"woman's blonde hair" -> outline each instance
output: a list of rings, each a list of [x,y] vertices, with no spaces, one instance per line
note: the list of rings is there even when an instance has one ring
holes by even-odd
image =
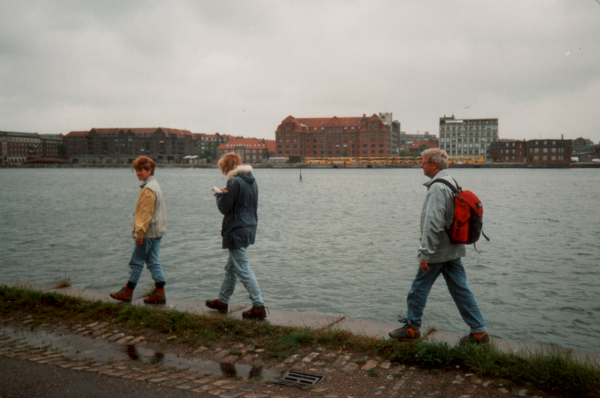
[[[237,166],[242,164],[241,157],[236,153],[232,152],[226,154],[222,156],[218,163],[218,166],[224,175],[226,175]]]

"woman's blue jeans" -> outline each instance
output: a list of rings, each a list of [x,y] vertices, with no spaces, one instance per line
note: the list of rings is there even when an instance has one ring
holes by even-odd
[[[129,281],[133,283],[137,283],[143,270],[145,263],[150,273],[151,271],[152,279],[156,282],[164,282],[164,277],[162,267],[159,260],[159,255],[160,245],[162,237],[156,238],[143,238],[143,245],[138,246],[134,244],[134,250],[129,264],[130,268]]]
[[[415,329],[420,329],[422,322],[422,317],[429,293],[432,286],[441,273],[444,277],[450,293],[464,321],[470,328],[470,333],[482,333],[486,331],[485,323],[474,296],[467,283],[465,270],[459,258],[451,261],[440,263],[428,264],[429,270],[424,274],[420,268],[413,282],[407,298],[407,319],[410,326]]]
[[[229,258],[225,268],[225,277],[218,298],[220,302],[227,304],[235,289],[238,278],[249,293],[249,297],[254,307],[263,307],[264,304],[259,286],[255,275],[249,264],[246,252],[247,248],[241,248],[237,249],[229,249]]]

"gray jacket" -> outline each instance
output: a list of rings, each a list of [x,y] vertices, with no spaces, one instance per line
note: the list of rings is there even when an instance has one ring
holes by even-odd
[[[428,189],[423,206],[421,216],[421,231],[420,246],[418,252],[418,259],[426,260],[430,263],[438,263],[450,261],[464,256],[466,252],[464,244],[451,244],[445,229],[451,226],[454,216],[454,204],[453,193],[451,189],[445,185],[440,183],[433,183],[437,179],[444,179],[456,186],[455,182],[450,176],[447,170],[445,169],[438,172],[431,180],[424,184]]]
[[[155,200],[153,216],[144,237],[147,238],[157,238],[166,234],[166,208],[164,203],[163,196],[160,186],[154,176],[151,176],[140,185],[141,190],[148,188],[155,194]],[[133,217],[133,226],[132,233],[134,239],[136,237],[135,226],[135,211]]]

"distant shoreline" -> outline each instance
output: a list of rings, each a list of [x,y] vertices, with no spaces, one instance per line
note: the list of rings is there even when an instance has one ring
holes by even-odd
[[[252,164],[252,168],[261,169],[339,169],[345,168],[349,169],[363,169],[367,168],[376,169],[392,169],[399,168],[406,169],[419,168],[419,164],[400,164],[396,165],[386,164],[375,164],[371,165],[363,164],[348,164],[344,167],[344,165],[332,164]],[[537,169],[600,168],[600,163],[590,163],[550,164],[497,163],[457,164],[451,164],[450,168],[462,168],[493,169],[497,168],[504,169],[510,168],[531,169]],[[27,169],[34,168],[57,169],[99,169],[124,168],[128,169],[132,167],[131,165],[116,164],[0,164],[0,169]],[[175,169],[179,168],[192,169],[213,169],[217,168],[217,164],[158,164],[156,168]]]

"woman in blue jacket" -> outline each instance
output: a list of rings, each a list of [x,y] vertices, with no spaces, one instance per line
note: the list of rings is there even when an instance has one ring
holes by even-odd
[[[266,319],[266,314],[264,304],[259,286],[255,275],[249,264],[246,252],[248,246],[255,243],[257,221],[258,187],[252,172],[252,167],[248,165],[243,165],[240,156],[235,153],[228,153],[221,158],[218,165],[220,169],[228,178],[227,185],[224,190],[214,187],[218,209],[224,216],[222,224],[222,247],[229,250],[229,258],[225,268],[225,278],[217,299],[207,301],[205,306],[223,313],[227,313],[229,300],[234,291],[238,278],[247,290],[253,305],[252,309],[241,314],[244,319]]]

